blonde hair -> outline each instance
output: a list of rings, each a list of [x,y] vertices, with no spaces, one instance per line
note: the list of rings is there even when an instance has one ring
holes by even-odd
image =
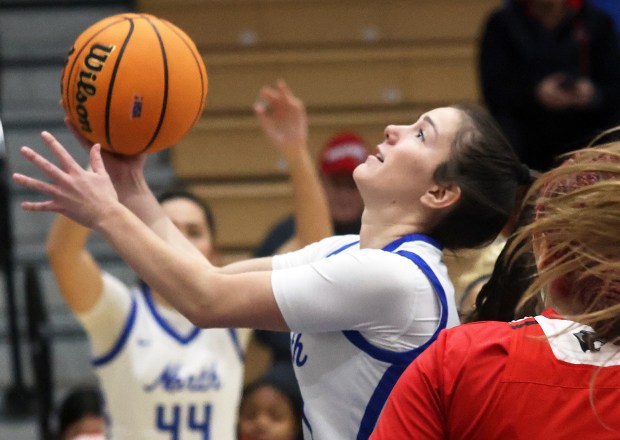
[[[567,154],[565,162],[561,166],[542,175],[532,186],[526,197],[527,202],[534,204],[536,214],[533,222],[520,228],[510,249],[514,252],[513,258],[523,253],[532,251],[532,241],[544,240],[545,252],[537,277],[522,297],[519,306],[546,289],[552,286],[553,299],[568,305],[570,313],[566,318],[591,326],[599,336],[611,342],[620,341],[620,140],[586,148]],[[620,127],[604,134],[620,133]]]

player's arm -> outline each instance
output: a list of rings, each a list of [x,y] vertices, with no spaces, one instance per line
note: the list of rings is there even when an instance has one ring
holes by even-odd
[[[148,186],[141,169],[130,169],[122,176],[117,172],[112,178],[119,197],[119,201],[131,211],[160,238],[173,247],[180,251],[201,259],[214,270],[229,274],[271,269],[271,258],[267,257],[236,262],[221,268],[214,267],[189,241],[178,229],[165,213],[154,195]]]
[[[290,181],[293,189],[293,198],[296,229],[295,236],[289,244],[288,250],[293,250],[317,241],[334,234],[327,199],[316,168],[308,147],[308,124],[306,111],[303,102],[294,95],[283,80],[279,80],[275,87],[263,87],[259,93],[259,98],[255,106],[255,112],[264,133],[287,161]]]
[[[57,282],[60,292],[70,309],[76,313],[85,313],[98,301],[103,289],[103,283],[100,267],[86,248],[86,244],[89,236],[90,230],[64,216],[58,215],[51,226],[47,239],[47,252],[50,265]]]
[[[17,173],[12,176],[16,183],[49,196],[49,200],[38,202],[23,202],[22,207],[27,210],[60,212],[87,227],[99,231],[141,278],[183,314],[196,324],[203,327],[251,327],[275,330],[288,330],[271,289],[271,271],[258,271],[234,275],[218,273],[203,256],[170,245],[118,200],[118,196],[104,165],[99,145],[93,146],[90,153],[91,170],[84,170],[50,133],[43,133],[42,137],[59,161],[61,169],[28,147],[22,147],[22,154],[49,177],[52,184]],[[161,222],[157,227],[171,222],[163,213],[153,220]],[[162,228],[164,233],[171,228]]]
[[[195,324],[202,327],[246,327],[276,330],[288,330],[274,297],[271,286],[271,271],[256,271],[230,275],[216,270],[203,258],[175,249],[162,240],[123,205],[118,203],[110,205],[106,215],[99,218],[94,225],[141,278]]]

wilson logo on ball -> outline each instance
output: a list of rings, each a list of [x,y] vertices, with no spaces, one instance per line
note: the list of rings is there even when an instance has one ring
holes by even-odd
[[[78,116],[78,121],[82,130],[89,133],[92,133],[88,117],[88,111],[86,102],[89,96],[94,96],[96,93],[96,87],[94,83],[97,78],[96,73],[101,71],[109,55],[115,46],[105,46],[98,44],[94,44],[85,58],[83,70],[79,71],[79,80],[77,84],[77,90],[75,98],[77,102],[76,108],[76,112]]]

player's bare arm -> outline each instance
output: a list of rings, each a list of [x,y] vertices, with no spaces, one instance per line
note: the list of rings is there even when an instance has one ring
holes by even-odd
[[[39,202],[23,202],[22,207],[29,211],[50,211],[60,213],[85,226],[100,232],[142,279],[197,325],[204,327],[251,327],[286,331],[286,325],[277,305],[271,287],[271,271],[261,271],[232,275],[217,272],[205,258],[183,252],[166,243],[139,218],[118,200],[117,194],[104,165],[99,145],[94,145],[90,152],[91,171],[83,169],[57,140],[50,133],[43,133],[42,137],[59,162],[60,168],[27,146],[22,148],[21,153],[49,178],[48,182],[17,173],[12,176],[17,184],[47,195],[50,199]],[[163,214],[154,221],[165,223],[167,217]]]

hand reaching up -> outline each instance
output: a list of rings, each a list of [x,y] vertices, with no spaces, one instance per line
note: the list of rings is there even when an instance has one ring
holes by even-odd
[[[307,149],[308,131],[308,122],[305,107],[302,101],[295,96],[283,80],[278,80],[275,87],[266,86],[261,89],[257,100],[254,106],[255,113],[265,134],[281,153],[289,160],[302,149]]]

